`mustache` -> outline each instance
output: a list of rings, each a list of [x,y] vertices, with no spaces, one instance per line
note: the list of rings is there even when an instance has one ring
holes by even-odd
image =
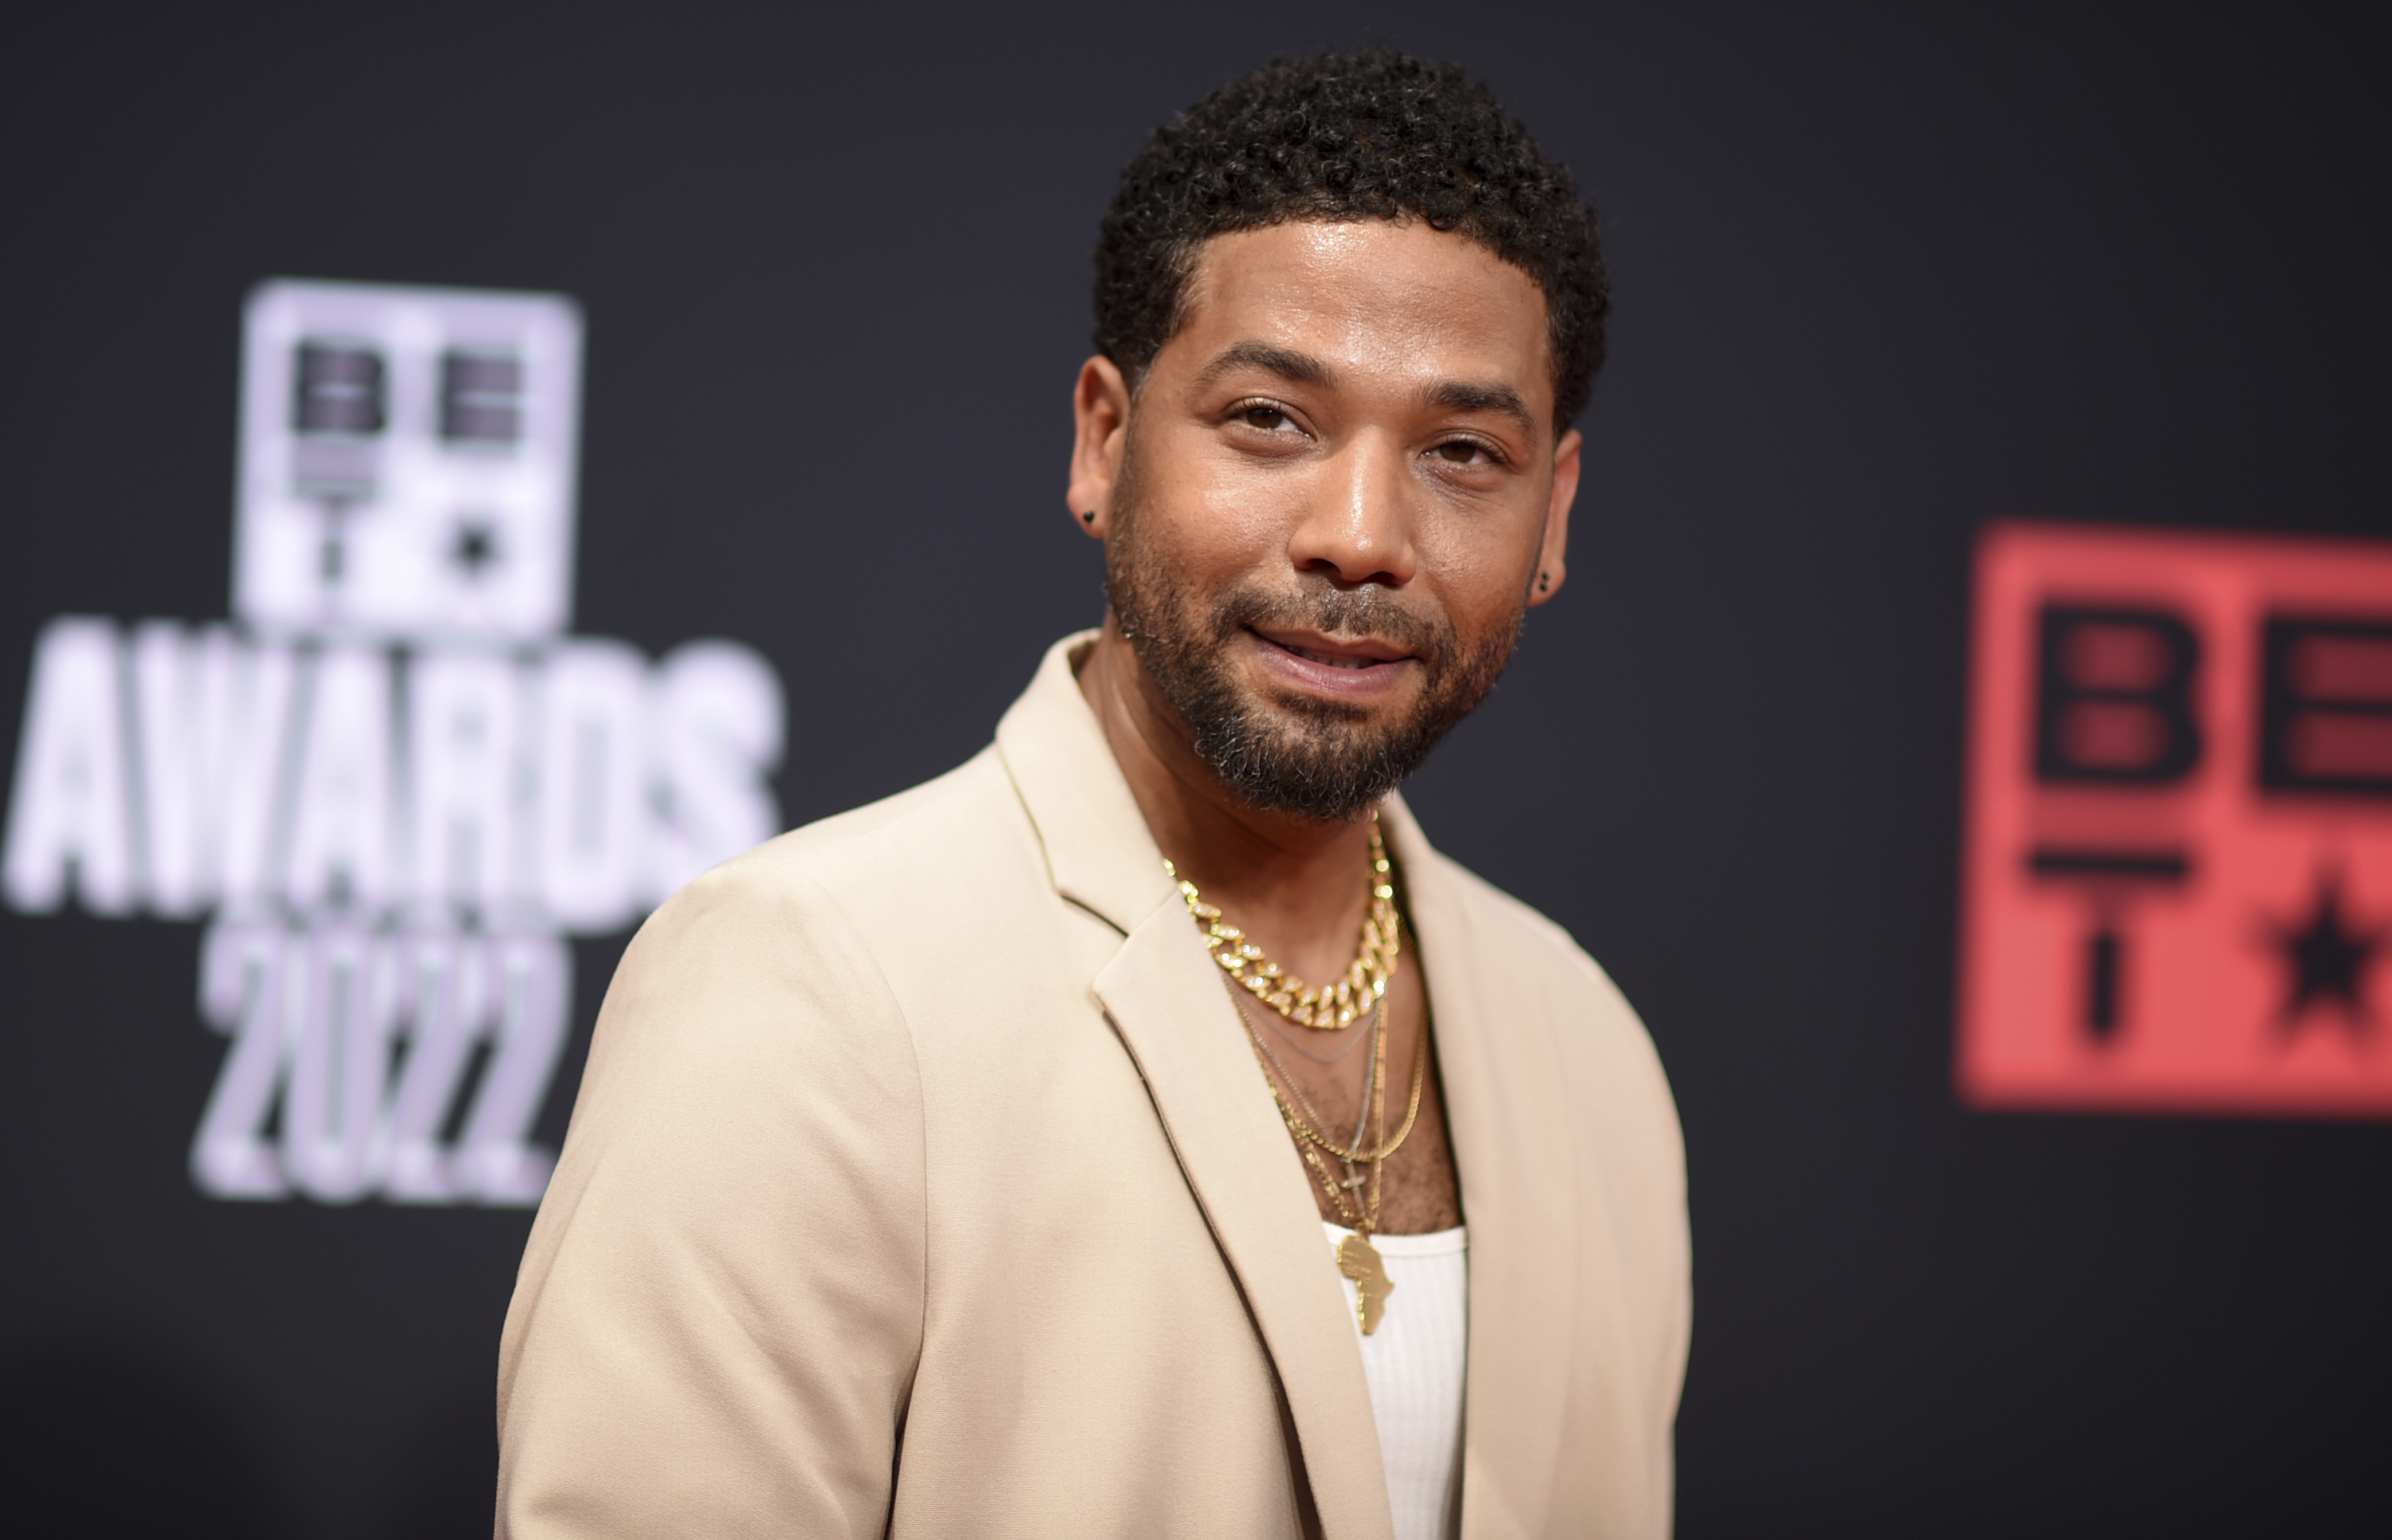
[[[1434,672],[1450,664],[1459,654],[1459,642],[1452,629],[1413,613],[1378,587],[1341,590],[1324,582],[1286,594],[1250,589],[1232,591],[1216,603],[1212,615],[1214,637],[1217,643],[1246,628],[1309,629],[1333,639],[1355,641],[1369,639],[1387,642],[1418,658]]]

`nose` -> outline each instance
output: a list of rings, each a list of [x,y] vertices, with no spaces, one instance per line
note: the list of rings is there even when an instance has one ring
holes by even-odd
[[[1298,571],[1323,575],[1344,589],[1373,584],[1398,589],[1412,580],[1418,564],[1412,538],[1414,486],[1403,446],[1379,434],[1361,434],[1321,460],[1319,477],[1308,489],[1306,507],[1290,539],[1289,557]]]

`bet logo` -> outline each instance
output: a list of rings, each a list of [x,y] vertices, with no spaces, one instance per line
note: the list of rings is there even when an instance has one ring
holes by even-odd
[[[2004,524],[1987,530],[1977,554],[1956,1074],[1962,1099],[1980,1107],[2248,1114],[2392,1115],[2392,544]]]
[[[697,638],[653,659],[618,639],[570,634],[583,319],[565,296],[276,279],[254,291],[245,315],[229,618],[201,621],[61,615],[39,631],[0,847],[0,903],[38,915],[74,900],[95,914],[203,922],[198,1017],[155,1023],[158,1032],[207,1029],[228,1038],[213,1092],[191,1114],[190,1180],[215,1199],[503,1206],[537,1204],[555,1158],[535,1136],[571,1022],[571,936],[618,933],[696,874],[779,830],[773,784],[787,726],[782,683],[765,658],[732,640]]]

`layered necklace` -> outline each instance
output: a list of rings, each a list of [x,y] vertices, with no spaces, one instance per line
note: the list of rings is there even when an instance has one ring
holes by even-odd
[[[1336,1254],[1339,1272],[1355,1282],[1358,1326],[1364,1335],[1374,1333],[1394,1286],[1371,1238],[1377,1226],[1384,1165],[1406,1141],[1417,1119],[1425,1081],[1429,1037],[1424,1029],[1416,1050],[1406,1112],[1391,1137],[1386,1131],[1384,993],[1398,957],[1401,925],[1394,901],[1392,874],[1374,809],[1368,828],[1371,901],[1356,959],[1336,984],[1313,990],[1269,960],[1165,861],[1190,915],[1204,931],[1203,943],[1218,964],[1284,1123],[1343,1224],[1356,1233],[1344,1238]],[[1294,1024],[1321,1031],[1341,1031],[1361,1023],[1367,1059],[1360,1111],[1351,1139],[1337,1139],[1261,1033],[1238,996],[1243,994]],[[1345,1057],[1343,1051],[1326,1059],[1305,1053],[1323,1064]]]
[[[1368,827],[1371,899],[1357,955],[1343,977],[1332,985],[1314,990],[1273,962],[1237,927],[1225,924],[1221,909],[1202,902],[1195,886],[1179,879],[1178,887],[1191,915],[1205,931],[1202,942],[1229,979],[1292,1023],[1317,1029],[1342,1030],[1354,1025],[1384,994],[1399,949],[1399,922],[1395,909],[1391,870],[1374,809]],[[1177,881],[1176,867],[1166,859],[1164,868]]]

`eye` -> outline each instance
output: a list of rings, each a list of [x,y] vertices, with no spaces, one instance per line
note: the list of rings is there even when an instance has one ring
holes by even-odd
[[[1476,440],[1458,439],[1434,446],[1427,453],[1450,464],[1462,465],[1477,463],[1493,464],[1501,462],[1500,458],[1488,445]]]
[[[1264,400],[1243,402],[1233,408],[1230,414],[1231,420],[1259,432],[1274,435],[1295,435],[1303,433],[1287,409],[1278,404]]]

